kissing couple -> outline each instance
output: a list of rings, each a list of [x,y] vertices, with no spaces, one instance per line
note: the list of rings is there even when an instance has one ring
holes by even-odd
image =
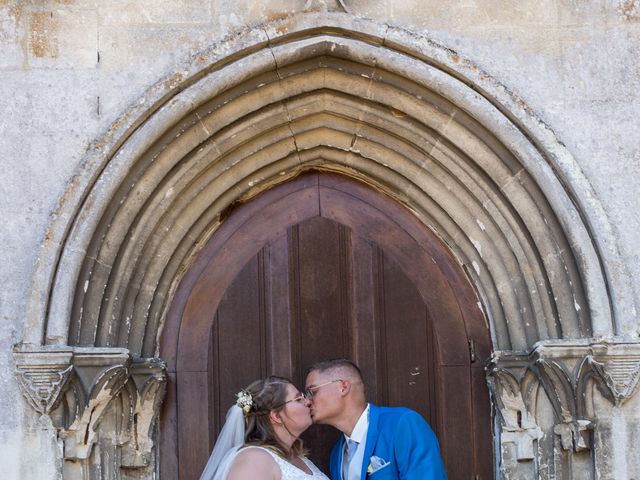
[[[300,436],[312,423],[329,424],[343,433],[330,455],[330,474],[332,480],[398,479],[409,480],[440,480],[446,477],[437,439],[426,421],[415,411],[402,407],[381,407],[367,402],[361,372],[356,364],[346,358],[318,362],[310,368],[306,378],[305,390],[302,394],[289,379],[272,376],[254,382],[237,394],[237,402],[229,410],[225,423],[200,480],[329,480],[306,456]]]

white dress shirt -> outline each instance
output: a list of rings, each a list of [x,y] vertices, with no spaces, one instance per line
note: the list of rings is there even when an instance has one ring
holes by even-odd
[[[342,467],[343,480],[360,480],[366,440],[369,424],[369,404],[368,404],[358,420],[352,432],[351,436],[344,434],[345,440],[343,455],[343,463],[347,455],[347,446],[350,439],[358,443],[358,446],[355,454],[349,465],[349,469],[346,473]]]

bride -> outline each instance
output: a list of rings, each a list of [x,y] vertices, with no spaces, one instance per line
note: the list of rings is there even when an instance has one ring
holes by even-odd
[[[306,456],[299,436],[312,424],[309,408],[309,400],[286,378],[272,376],[254,382],[237,394],[236,404],[232,406],[227,414],[226,422],[217,440],[200,480],[329,480]]]

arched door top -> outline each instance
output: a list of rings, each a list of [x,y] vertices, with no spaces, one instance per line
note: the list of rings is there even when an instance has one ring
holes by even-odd
[[[321,216],[350,228],[354,233],[380,246],[413,281],[426,304],[430,306],[434,318],[439,319],[433,326],[437,342],[441,347],[441,365],[469,365],[468,338],[474,338],[478,357],[486,359],[491,349],[488,331],[480,305],[471,285],[447,247],[435,234],[420,224],[415,217],[398,204],[363,184],[338,175],[317,173],[305,175],[263,194],[258,198],[236,209],[203,250],[180,286],[169,316],[160,350],[169,370],[200,372],[207,370],[209,333],[215,312],[226,289],[244,266],[262,247],[289,227],[312,217]]]
[[[568,153],[535,118],[489,76],[449,50],[426,39],[410,38],[400,30],[363,21],[361,30],[342,29],[339,15],[334,26],[309,30],[291,23],[286,36],[273,32],[274,38],[255,38],[256,30],[241,39],[232,55],[209,52],[204,67],[196,69],[175,89],[175,82],[158,86],[150,95],[158,101],[125,130],[94,149],[80,178],[88,183],[70,188],[66,205],[52,225],[35,275],[25,343],[120,346],[142,356],[155,356],[162,327],[179,281],[201,248],[221,224],[230,205],[244,201],[310,168],[334,171],[363,180],[403,204],[446,243],[468,273],[487,313],[495,348],[523,350],[544,338],[570,338],[623,332],[625,328],[609,299],[609,291],[625,292],[631,282],[614,284],[604,269],[619,262],[601,262],[600,255],[615,255],[604,218]]]

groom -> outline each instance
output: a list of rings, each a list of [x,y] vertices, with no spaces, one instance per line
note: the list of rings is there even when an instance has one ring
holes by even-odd
[[[431,428],[417,412],[403,407],[389,408],[367,403],[361,372],[355,363],[345,359],[322,361],[310,367],[306,380],[306,395],[311,401],[311,413],[314,423],[333,425],[344,434],[333,449],[330,459],[330,472],[332,480],[400,479],[413,480],[442,480],[446,478],[437,440]]]

